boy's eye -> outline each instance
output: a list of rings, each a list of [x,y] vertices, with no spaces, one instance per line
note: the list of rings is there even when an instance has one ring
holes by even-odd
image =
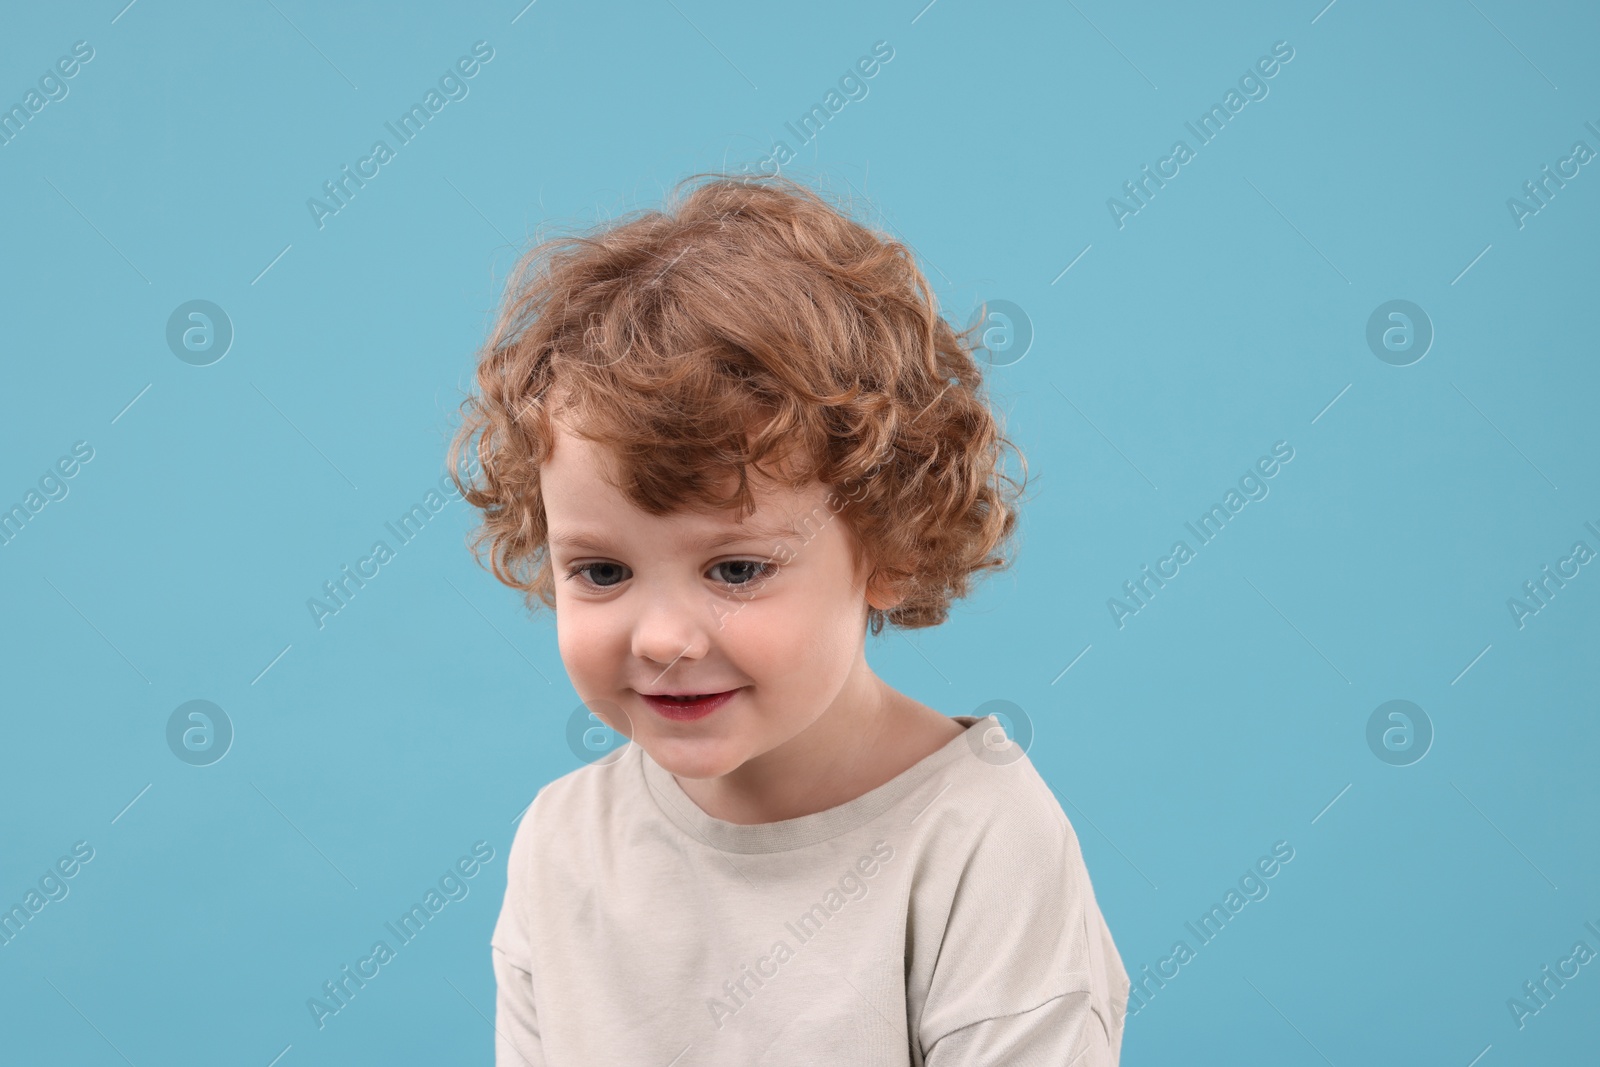
[[[734,587],[741,587],[753,585],[774,575],[778,569],[778,565],[765,560],[743,559],[722,561],[712,567],[712,572],[725,568],[723,577],[717,580]],[[574,565],[568,569],[567,578],[580,578],[585,584],[598,589],[611,588],[625,579],[627,568],[619,564],[608,562],[595,562]]]
[[[746,586],[769,577],[778,570],[776,565],[764,560],[726,560],[715,565],[713,571],[719,568],[729,568],[726,584],[737,586]]]
[[[568,577],[581,577],[587,584],[600,588],[608,588],[622,580],[622,576],[608,573],[625,570],[620,564],[600,562],[577,565],[569,568]],[[593,571],[600,571],[603,576],[599,578],[590,577],[583,572]]]

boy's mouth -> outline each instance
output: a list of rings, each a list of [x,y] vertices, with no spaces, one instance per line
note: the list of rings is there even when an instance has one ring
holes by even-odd
[[[704,694],[639,694],[649,706],[664,717],[674,721],[692,721],[710,714],[726,704],[739,690],[735,689],[718,693]]]

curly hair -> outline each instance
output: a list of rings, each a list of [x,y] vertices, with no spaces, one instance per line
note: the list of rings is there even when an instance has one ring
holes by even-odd
[[[553,415],[570,412],[573,432],[609,447],[620,471],[618,489],[650,514],[755,508],[748,470],[798,490],[819,481],[829,488],[875,578],[903,599],[886,611],[868,605],[870,631],[940,625],[977,573],[1007,568],[1022,486],[1003,470],[1003,450],[1018,452],[991,414],[969,336],[976,327],[957,332],[939,314],[931,289],[906,246],[865,227],[804,185],[773,175],[739,176],[692,174],[666,197],[665,211],[636,211],[604,227],[540,242],[522,256],[510,278],[490,337],[478,355],[477,395],[462,401],[464,417],[449,450],[450,477],[484,519],[470,541],[477,562],[488,543],[495,578],[552,608],[556,607],[539,470],[554,448]],[[477,478],[464,483],[457,466],[476,438]]]

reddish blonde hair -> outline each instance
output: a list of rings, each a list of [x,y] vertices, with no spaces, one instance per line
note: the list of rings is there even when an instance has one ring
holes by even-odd
[[[556,603],[538,469],[554,449],[553,415],[584,437],[608,446],[620,473],[619,491],[650,514],[755,509],[747,470],[799,490],[819,479],[879,581],[905,599],[885,612],[868,606],[871,631],[939,625],[977,572],[1006,568],[1022,486],[1003,471],[1004,436],[987,403],[967,330],[957,332],[939,315],[931,289],[906,246],[861,225],[803,185],[779,176],[701,175],[684,178],[661,211],[640,211],[586,233],[548,239],[525,252],[509,280],[495,326],[480,355],[476,378],[480,394],[463,400],[464,419],[448,451],[451,478],[484,517],[470,544],[476,559],[487,542],[495,577],[553,609]],[[462,453],[475,441],[480,478],[468,484],[458,475]]]

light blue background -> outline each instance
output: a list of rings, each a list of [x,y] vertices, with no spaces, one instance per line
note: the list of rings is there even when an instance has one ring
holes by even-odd
[[[954,322],[988,298],[1015,301],[1037,332],[1030,352],[989,369],[990,388],[1033,473],[1018,562],[938,628],[874,638],[869,658],[892,684],[951,715],[1010,699],[1033,720],[1032,760],[1065,800],[1117,945],[1136,978],[1280,839],[1296,858],[1126,1026],[1123,1063],[1548,1064],[1592,1056],[1600,1031],[1600,964],[1589,965],[1519,1031],[1505,1002],[1600,923],[1595,646],[1600,575],[1589,565],[1519,630],[1506,602],[1600,523],[1594,323],[1600,165],[1588,165],[1520,229],[1505,202],[1600,124],[1596,9],[1577,3],[977,4],[964,0],[758,10],[733,3],[345,5],[112,2],[11,7],[0,43],[0,103],[9,106],[80,39],[96,54],[0,153],[4,221],[0,505],[9,508],[78,440],[95,455],[0,553],[3,648],[0,903],[13,904],[79,839],[96,855],[0,954],[0,1061],[86,1064],[489,1063],[494,990],[488,948],[515,819],[540,786],[580,765],[563,738],[574,704],[546,614],[530,618],[464,547],[474,515],[457,499],[319,631],[305,604],[431,487],[508,267],[539,226],[575,228],[647,206],[687,173],[753,163],[878,40],[895,55],[784,172],[860,203],[862,218],[910,243]],[[305,1003],[479,839],[496,852],[470,889],[320,1031]],[[1279,440],[1295,459],[1123,629],[1106,605]],[[305,204],[480,39],[495,58],[320,230]],[[1121,230],[1106,201],[1168,150],[1278,40],[1295,58]],[[237,330],[226,358],[202,368],[178,360],[163,339],[169,313],[191,298],[219,303]],[[189,767],[166,747],[167,717],[191,698],[223,706],[237,735],[220,763]],[[1425,359],[1392,367],[1366,347],[1367,316],[1391,298],[1419,303],[1437,332]],[[1392,767],[1367,747],[1367,717],[1391,698],[1423,707],[1437,735],[1421,762]]]

